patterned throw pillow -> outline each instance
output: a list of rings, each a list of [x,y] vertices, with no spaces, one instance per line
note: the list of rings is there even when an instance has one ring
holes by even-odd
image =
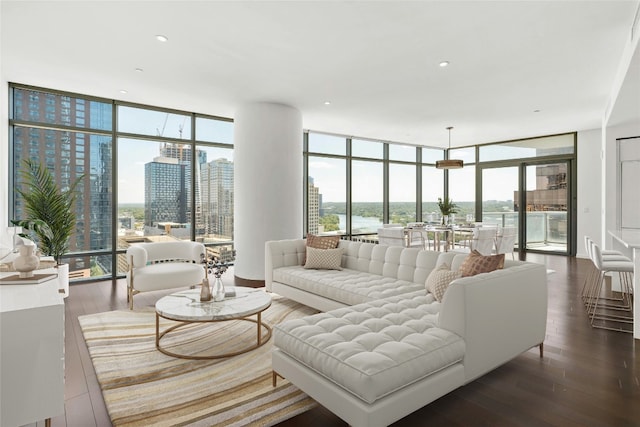
[[[441,302],[445,292],[451,282],[461,276],[460,272],[450,270],[449,264],[443,263],[437,268],[431,271],[431,272],[427,278],[425,283],[427,291],[433,294],[434,298],[439,302]]]
[[[309,248],[309,247],[319,249],[333,249],[337,248],[340,240],[340,235],[323,236],[319,236],[308,233],[306,241],[306,247]],[[306,253],[303,261],[302,265],[305,265],[306,261]]]
[[[332,249],[337,248],[340,240],[340,235],[323,236],[319,236],[310,234],[307,237],[307,247],[310,247],[320,249]]]
[[[311,247],[307,247],[307,256],[304,268],[309,269],[342,270],[341,266],[342,254],[342,248],[328,249],[319,249]]]
[[[490,272],[504,267],[504,254],[484,256],[474,249],[463,262],[459,270],[464,278],[465,277],[471,276],[482,273]]]

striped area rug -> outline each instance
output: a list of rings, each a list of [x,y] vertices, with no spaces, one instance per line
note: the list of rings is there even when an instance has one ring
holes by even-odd
[[[209,361],[179,359],[164,355],[155,349],[155,312],[147,311],[117,311],[81,316],[79,320],[102,391],[109,415],[114,426],[267,426],[274,425],[309,409],[316,405],[313,400],[285,380],[279,379],[277,387],[272,388],[271,360],[272,338],[263,346],[247,353],[229,358]],[[256,324],[244,321],[230,321],[217,323],[189,325],[163,338],[163,346],[175,352],[192,354],[231,351],[256,341]],[[274,325],[285,320],[312,314],[315,310],[273,294],[273,303],[262,315],[264,322]],[[175,323],[161,319],[160,330]]]

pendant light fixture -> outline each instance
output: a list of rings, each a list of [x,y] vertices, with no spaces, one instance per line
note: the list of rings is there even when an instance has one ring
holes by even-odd
[[[436,161],[436,168],[441,169],[458,169],[463,167],[463,160],[457,159],[447,159],[443,160]],[[449,144],[447,153],[447,157],[449,155],[451,148],[451,133],[452,125],[446,128],[449,132]]]

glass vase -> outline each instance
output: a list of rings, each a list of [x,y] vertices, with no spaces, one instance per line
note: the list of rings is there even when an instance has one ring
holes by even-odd
[[[212,287],[212,291],[213,300],[216,301],[221,301],[225,299],[225,288],[222,280],[218,277],[214,278],[214,283]]]

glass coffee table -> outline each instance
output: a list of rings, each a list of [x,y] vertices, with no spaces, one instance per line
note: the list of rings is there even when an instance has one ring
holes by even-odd
[[[272,331],[270,326],[262,321],[262,314],[271,304],[271,295],[260,289],[241,287],[230,288],[235,290],[236,295],[219,302],[210,301],[206,302],[200,302],[200,288],[173,293],[158,300],[156,304],[156,317],[155,340],[156,348],[161,352],[169,356],[188,359],[203,360],[226,358],[251,351],[263,345],[270,339]],[[161,340],[168,334],[182,327],[196,323],[218,322],[238,320],[256,323],[257,327],[257,340],[255,344],[233,352],[210,355],[191,355],[172,352],[161,346]],[[160,332],[160,317],[171,320],[181,322]],[[256,314],[256,319],[248,317]]]

